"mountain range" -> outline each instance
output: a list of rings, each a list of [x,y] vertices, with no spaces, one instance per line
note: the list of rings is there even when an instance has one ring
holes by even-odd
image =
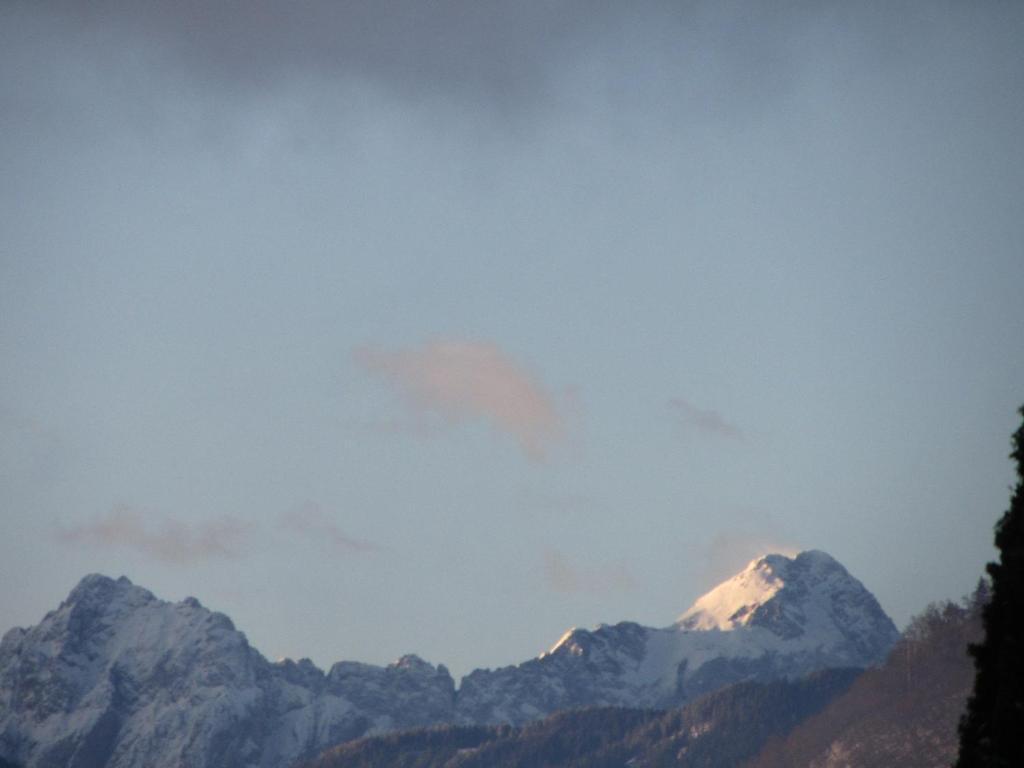
[[[126,579],[87,575],[60,606],[32,628],[10,630],[0,643],[0,758],[28,768],[237,767],[283,768],[359,736],[445,723],[468,725],[523,724],[569,708],[607,706],[662,709],[677,706],[733,683],[794,679],[827,668],[864,668],[881,662],[898,637],[897,629],[866,588],[832,557],[817,550],[791,557],[771,554],[754,560],[744,570],[701,597],[669,627],[651,628],[630,622],[568,631],[549,651],[518,665],[469,673],[457,688],[447,669],[410,654],[385,667],[341,661],[324,673],[308,660],[271,662],[258,653],[225,615],[207,609],[192,597],[175,604],[164,601]]]
[[[755,756],[772,740],[788,735],[794,727],[846,692],[861,670],[831,668],[794,681],[780,680],[769,683],[740,682],[704,696],[680,708],[665,711],[622,708],[593,708],[566,710],[522,726],[440,726],[359,739],[332,748],[301,768],[516,768],[540,766],[574,768],[736,768]],[[807,763],[789,763],[788,768]]]
[[[566,710],[519,727],[446,725],[357,739],[327,750],[302,768],[515,768],[545,766],[564,768],[727,768],[945,768],[955,761],[958,748],[958,725],[974,682],[974,666],[966,648],[982,637],[981,612],[988,599],[987,583],[982,582],[976,592],[962,603],[933,604],[912,620],[883,665],[866,670],[829,668],[800,679],[737,683],[704,695],[681,707],[663,711],[612,707]]]

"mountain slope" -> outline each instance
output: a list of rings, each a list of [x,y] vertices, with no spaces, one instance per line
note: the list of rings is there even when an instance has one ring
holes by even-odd
[[[225,615],[211,612],[192,599],[171,605],[125,580],[91,575],[81,582],[62,605],[31,630],[11,630],[0,645],[0,755],[28,766],[81,768],[131,766],[280,766],[366,732],[445,721],[451,716],[454,685],[446,670],[409,656],[386,668],[357,664],[337,664],[326,676],[309,662],[271,664],[254,650]]]
[[[957,727],[974,679],[974,670],[966,648],[981,637],[980,610],[985,596],[980,592],[970,604],[933,606],[912,623],[883,666],[867,671],[844,693],[819,714],[803,722],[786,739],[770,744],[747,768],[786,768],[803,765],[812,768],[867,768],[895,765],[911,768],[939,768],[953,764],[958,749]]]
[[[874,597],[833,558],[820,551],[807,551],[794,558],[771,554],[750,563],[742,572],[703,596],[672,626],[658,630],[627,622],[592,630],[570,630],[548,653],[519,665],[495,670],[477,670],[463,679],[456,702],[456,717],[461,723],[523,723],[561,709],[584,706],[673,707],[734,682],[800,677],[822,668],[867,667],[882,661],[899,634]]]
[[[859,670],[829,670],[799,681],[777,681],[769,684],[741,683],[704,697],[680,709],[667,712],[616,708],[590,709],[563,712],[521,727],[495,726],[450,726],[362,739],[334,748],[310,763],[304,768],[374,768],[386,765],[395,768],[498,768],[526,766],[559,766],[563,768],[656,768],[662,766],[731,768],[752,755],[772,736],[784,736],[792,727],[847,689]]]
[[[447,670],[409,655],[386,667],[349,662],[336,663],[326,674],[307,661],[271,663],[253,649],[225,615],[209,611],[192,598],[172,605],[124,579],[86,576],[59,608],[30,629],[11,629],[0,644],[0,757],[30,768],[167,767],[280,768],[330,746],[365,735],[441,723],[521,724],[567,708],[601,706],[668,708],[735,682],[793,678],[827,667],[864,667],[880,660],[897,636],[895,627],[864,587],[827,554],[809,551],[791,559],[773,554],[752,562],[746,570],[696,602],[675,625],[659,630],[630,623],[568,632],[551,651],[515,667],[475,671],[464,678],[458,693]]]
[[[663,766],[717,768],[874,768],[897,765],[912,768],[939,768],[950,765],[956,754],[958,722],[973,680],[973,668],[965,649],[980,636],[980,609],[986,599],[983,588],[966,605],[933,605],[911,623],[883,666],[860,673],[854,670],[826,670],[800,680],[735,684],[669,712],[616,708],[569,710],[523,726],[447,726],[357,740],[333,749],[308,764],[308,768],[367,768],[384,765],[406,768],[503,768],[507,766],[553,766],[583,768],[659,768]]]

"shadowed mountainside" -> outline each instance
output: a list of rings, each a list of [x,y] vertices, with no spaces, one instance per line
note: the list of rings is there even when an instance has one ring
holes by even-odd
[[[741,683],[703,697],[685,707],[665,712],[617,708],[601,708],[567,711],[518,728],[506,726],[450,726],[362,739],[334,748],[302,768],[373,768],[384,765],[396,768],[511,768],[515,766],[559,766],[565,768],[601,768],[681,766],[686,768],[735,766],[756,753],[772,736],[783,734],[847,689],[860,672],[856,670],[828,670],[800,680],[766,683]]]
[[[957,727],[974,679],[974,669],[966,648],[981,635],[980,611],[987,594],[982,586],[964,606],[951,603],[932,606],[913,620],[883,666],[867,671],[844,693],[818,714],[796,727],[787,738],[774,740],[747,768],[789,768],[793,766],[867,768],[891,764],[907,768],[934,768],[951,765],[957,754]]]
[[[668,712],[620,708],[595,708],[562,712],[525,726],[446,726],[361,739],[333,748],[302,768],[371,768],[382,765],[404,768],[510,768],[514,766],[558,766],[562,768],[664,768],[672,765],[678,768],[794,768],[873,768],[884,765],[936,768],[949,765],[955,756],[958,724],[974,676],[966,648],[980,636],[980,610],[986,598],[985,584],[964,604],[934,604],[913,620],[883,666],[860,673],[854,670],[830,670],[796,681],[735,684]]]

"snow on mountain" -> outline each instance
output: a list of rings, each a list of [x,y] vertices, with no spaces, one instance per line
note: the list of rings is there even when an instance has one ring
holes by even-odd
[[[811,549],[792,558],[774,554],[754,560],[741,572],[701,597],[678,619],[677,626],[683,629],[722,630],[762,627],[787,640],[825,646],[849,656],[851,661],[877,659],[878,653],[887,651],[896,634],[895,628],[868,590],[827,553]]]
[[[727,630],[746,625],[755,609],[767,602],[785,585],[776,569],[789,561],[776,554],[752,561],[743,571],[719,585],[701,597],[679,618],[678,623],[689,629],[716,629]]]
[[[126,580],[95,575],[84,578],[60,607],[32,629],[8,631],[0,645],[0,755],[25,766],[82,768],[177,767],[285,766],[330,745],[371,732],[449,720],[455,687],[447,670],[408,656],[388,667],[338,663],[325,675],[307,660],[272,664],[255,651],[225,615],[207,610],[193,598],[171,605]]]
[[[568,631],[551,650],[518,666],[475,671],[465,677],[457,693],[447,669],[409,655],[386,667],[342,661],[325,673],[306,660],[271,663],[253,649],[225,615],[208,610],[192,597],[173,605],[122,579],[88,575],[59,607],[33,628],[10,630],[0,643],[0,757],[31,768],[238,767],[281,768],[334,744],[366,734],[436,723],[521,723],[567,707],[597,705],[669,707],[733,682],[799,676],[824,667],[864,667],[880,661],[897,637],[896,629],[867,590],[826,553],[806,552],[794,558],[770,554],[751,563],[744,571],[703,596],[673,625],[658,630],[629,622]]]
[[[705,594],[669,628],[655,629],[628,622],[589,630],[575,629],[566,633],[550,651],[520,665],[493,670],[477,670],[463,679],[455,704],[459,722],[521,723],[563,708],[596,705],[658,707],[676,706],[696,696],[735,682],[800,676],[826,667],[867,667],[881,662],[899,635],[894,625],[865,587],[825,552],[806,551],[793,558],[769,554],[750,563],[744,571]]]

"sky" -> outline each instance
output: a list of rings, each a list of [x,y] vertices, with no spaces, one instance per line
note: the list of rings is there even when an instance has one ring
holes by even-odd
[[[5,2],[0,11],[0,630],[37,623],[88,572],[124,575],[169,601],[191,596],[227,614],[265,656],[386,663],[410,651],[462,673],[524,661],[551,646],[567,627],[630,620],[666,627],[703,592],[762,552],[825,549],[847,566],[901,626],[930,602],[965,595],[993,555],[992,526],[1009,504],[1009,440],[1024,399],[1024,5],[1012,2],[441,2],[254,3]]]

